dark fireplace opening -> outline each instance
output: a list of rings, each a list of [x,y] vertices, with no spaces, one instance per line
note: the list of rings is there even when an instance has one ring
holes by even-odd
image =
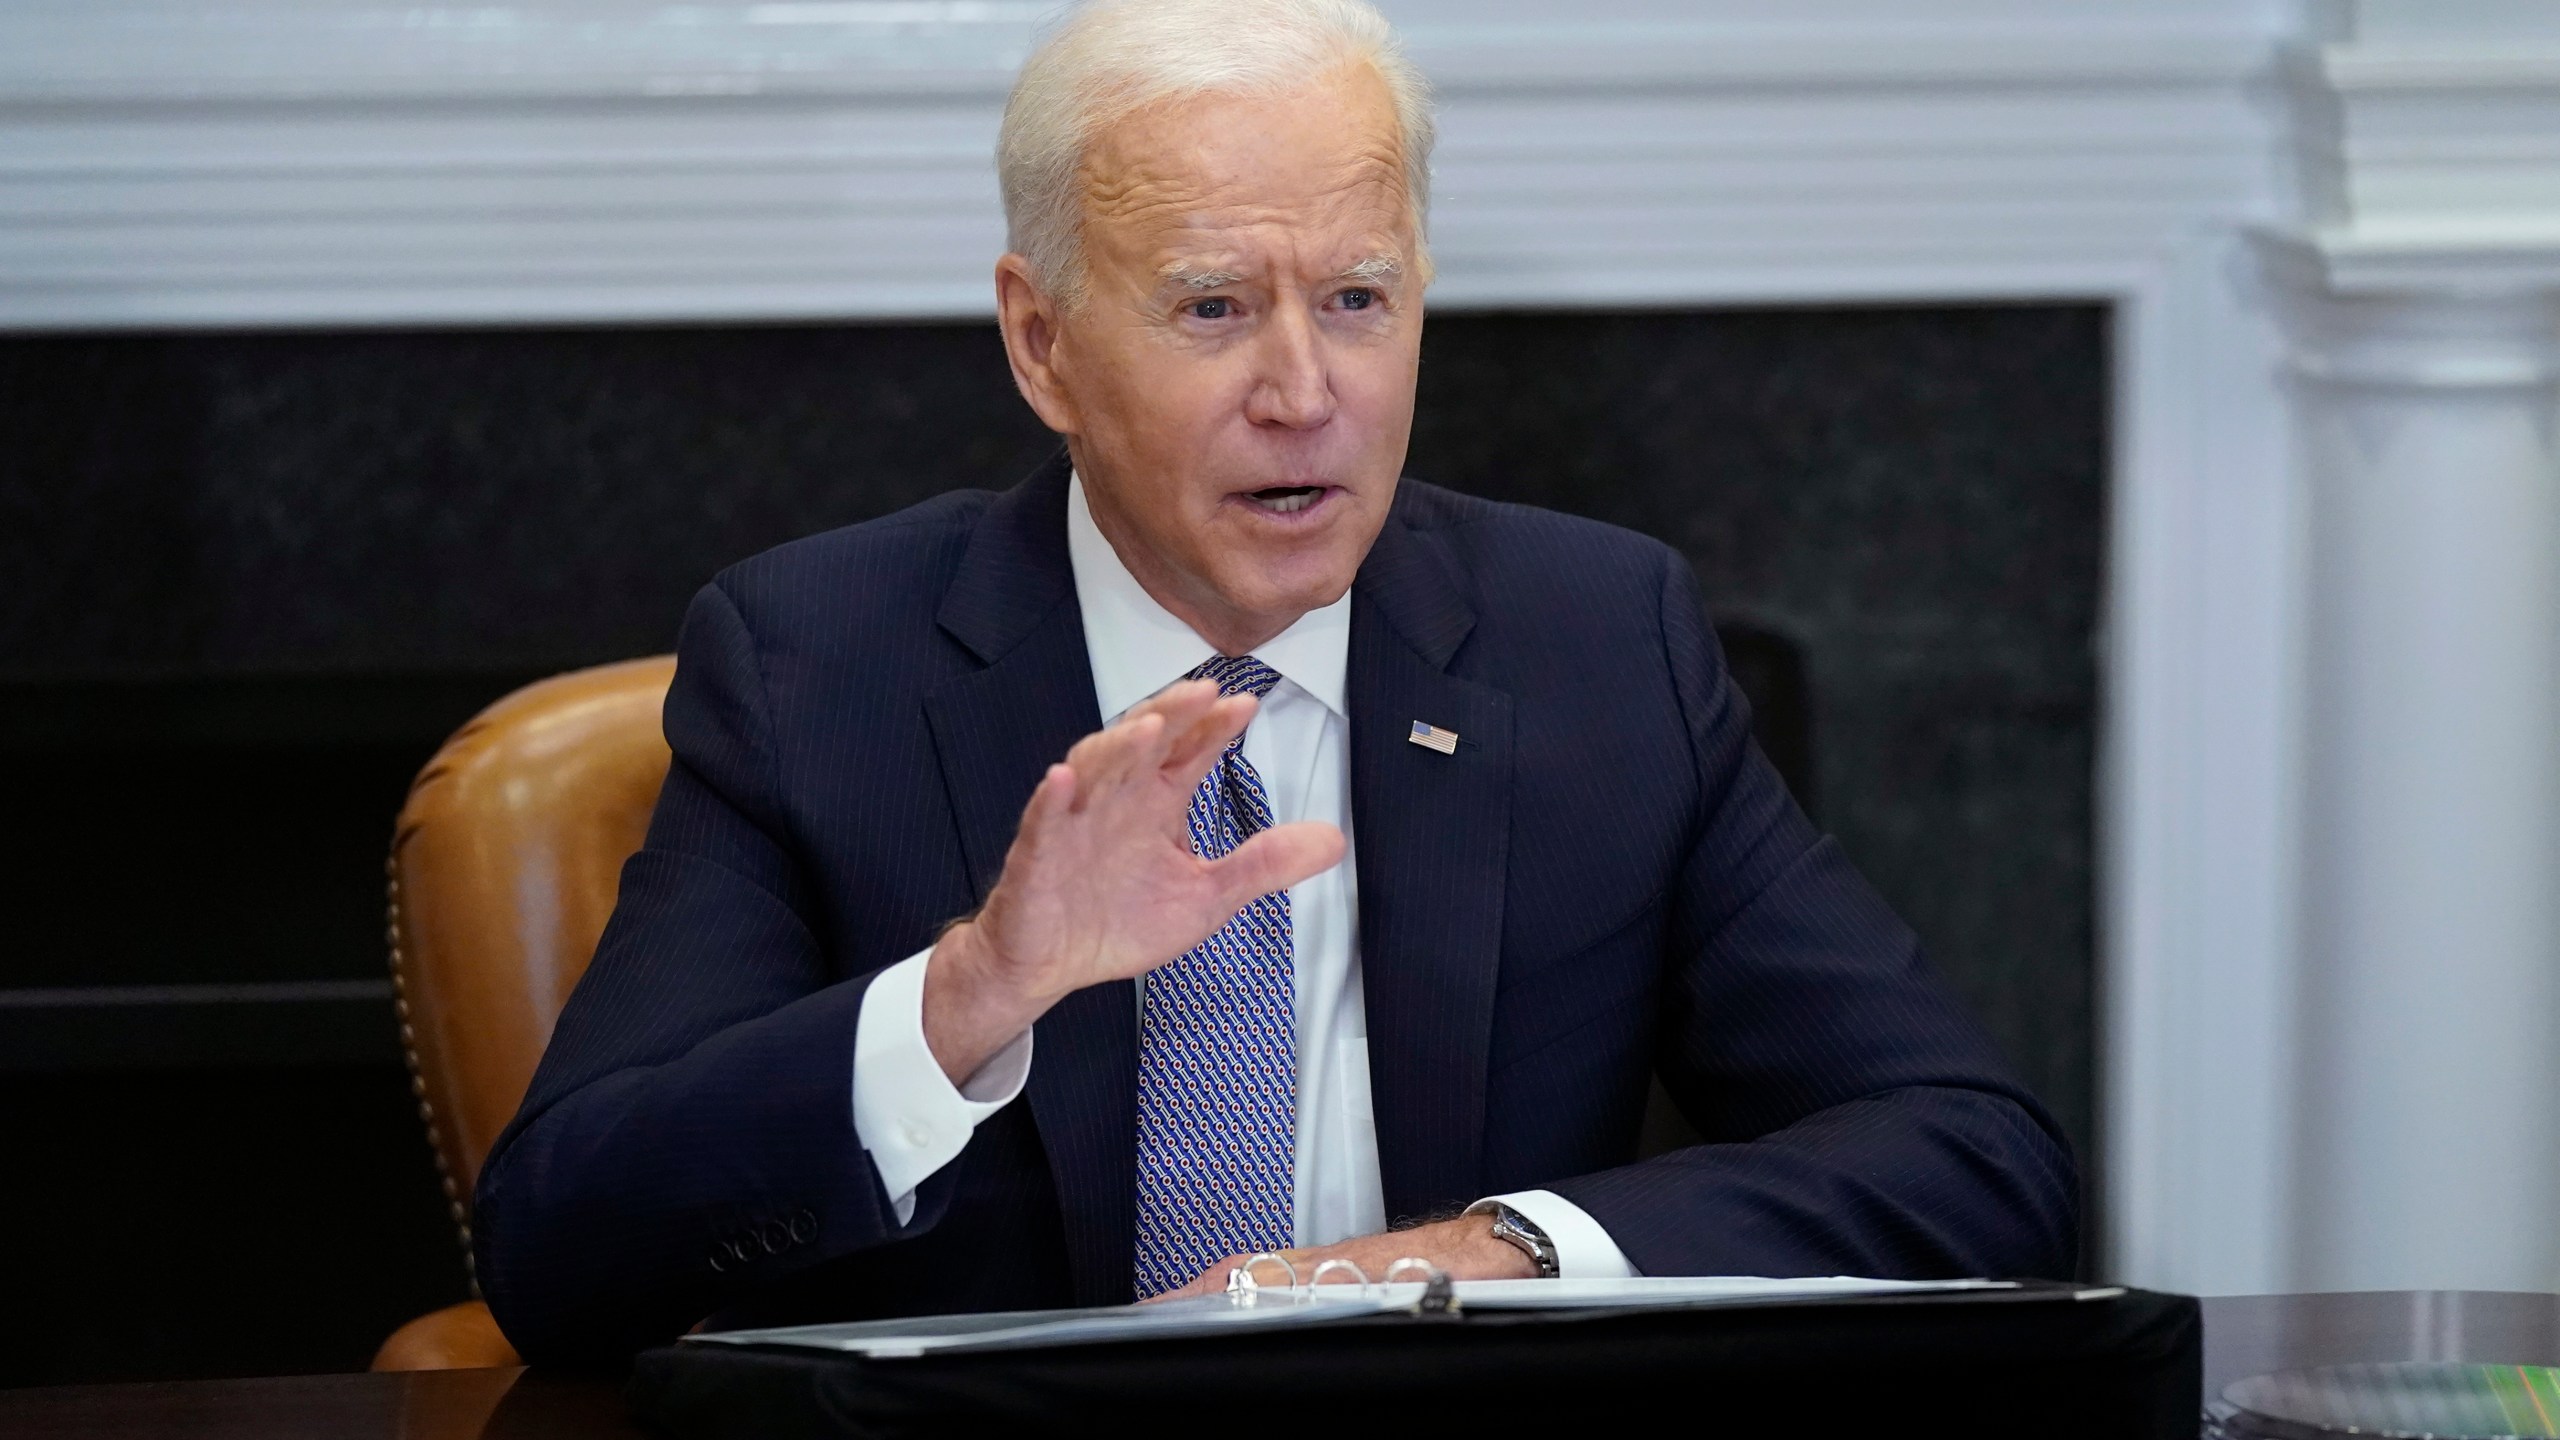
[[[0,338],[0,934],[0,1122],[23,1146],[0,1216],[17,1235],[115,1236],[114,1244],[39,1246],[16,1297],[52,1338],[0,1354],[0,1384],[360,1367],[392,1324],[464,1294],[464,1276],[398,1058],[381,942],[381,858],[406,780],[452,727],[517,683],[578,665],[666,650],[689,594],[722,565],[786,538],[888,512],[954,486],[1009,484],[1052,446],[1013,392],[991,329],[955,324]],[[1428,340],[1410,473],[1472,492],[1587,514],[1656,534],[1693,559],[1763,745],[1809,808],[1901,911],[2093,1162],[2095,640],[2103,582],[2108,316],[2095,305],[1436,316]]]

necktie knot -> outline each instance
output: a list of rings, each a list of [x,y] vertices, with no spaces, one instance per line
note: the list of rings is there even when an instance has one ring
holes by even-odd
[[[1252,656],[1219,656],[1211,657],[1187,675],[1185,679],[1207,679],[1217,682],[1223,695],[1250,694],[1258,698],[1267,694],[1282,678],[1278,673]]]

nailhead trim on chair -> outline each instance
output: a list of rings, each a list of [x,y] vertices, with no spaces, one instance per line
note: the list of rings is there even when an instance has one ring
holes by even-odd
[[[470,1295],[475,1299],[483,1299],[477,1277],[468,1207],[442,1150],[440,1127],[428,1091],[412,1027],[400,923],[401,907],[397,854],[398,842],[396,835],[392,854],[386,858],[388,953],[404,1058],[448,1208],[448,1212],[457,1229]]]

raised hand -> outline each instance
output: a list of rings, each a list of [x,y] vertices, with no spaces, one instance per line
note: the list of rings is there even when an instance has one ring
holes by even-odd
[[[1292,886],[1339,863],[1346,845],[1337,827],[1313,821],[1282,825],[1255,834],[1227,856],[1205,861],[1192,851],[1186,818],[1192,796],[1228,744],[1250,723],[1257,701],[1244,695],[1222,697],[1209,680],[1172,685],[1081,742],[1047,772],[1027,806],[998,883],[977,916],[944,934],[925,973],[924,1018],[927,1042],[947,1075],[960,1084],[1062,997],[1086,986],[1140,975],[1182,956],[1262,894]]]

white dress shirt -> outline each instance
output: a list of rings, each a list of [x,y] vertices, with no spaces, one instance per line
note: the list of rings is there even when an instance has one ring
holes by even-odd
[[[1317,1247],[1386,1228],[1372,1106],[1359,940],[1356,863],[1348,845],[1342,863],[1290,890],[1298,1051],[1294,1167],[1294,1244]],[[1031,1031],[1018,1037],[960,1086],[952,1086],[923,1039],[922,1000],[929,949],[882,972],[865,995],[855,1041],[853,1106],[856,1129],[903,1224],[912,1219],[915,1188],[961,1152],[976,1124],[1018,1097],[1033,1061]],[[1351,598],[1347,593],[1252,652],[1282,678],[1264,698],[1244,737],[1243,754],[1262,780],[1276,823],[1328,820],[1353,844],[1346,682]],[[1108,723],[1217,653],[1142,589],[1095,524],[1079,480],[1071,480],[1068,507],[1069,551],[1101,716]],[[1602,1278],[1635,1273],[1605,1230],[1582,1209],[1550,1191],[1497,1196],[1547,1232],[1566,1278]]]

